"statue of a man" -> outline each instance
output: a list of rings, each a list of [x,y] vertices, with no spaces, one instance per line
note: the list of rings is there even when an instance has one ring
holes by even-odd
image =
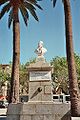
[[[43,56],[47,51],[47,49],[43,47],[43,41],[39,41],[37,49],[36,48],[35,53],[39,56]]]

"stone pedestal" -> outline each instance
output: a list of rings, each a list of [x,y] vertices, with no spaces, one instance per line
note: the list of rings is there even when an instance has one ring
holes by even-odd
[[[29,81],[30,79],[29,86],[29,101],[26,103],[10,104],[8,108],[7,115],[7,120],[70,120],[70,114],[67,112],[69,112],[70,108],[70,104],[58,103],[54,104],[52,100],[51,85],[51,73],[52,67],[47,63],[43,57],[38,57],[36,61],[36,63],[32,64],[27,68],[29,73]],[[68,113],[68,115],[65,116],[65,114],[66,114]]]
[[[29,102],[33,101],[36,102],[36,101],[39,102],[48,101],[52,101],[51,86],[51,72],[52,68],[49,63],[45,62],[45,61],[44,57],[39,57],[38,59],[37,57],[36,63],[30,65],[28,68],[30,81],[29,82]]]

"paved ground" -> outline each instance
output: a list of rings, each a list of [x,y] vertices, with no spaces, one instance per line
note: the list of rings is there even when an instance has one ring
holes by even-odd
[[[6,120],[6,116],[0,116],[0,120]]]

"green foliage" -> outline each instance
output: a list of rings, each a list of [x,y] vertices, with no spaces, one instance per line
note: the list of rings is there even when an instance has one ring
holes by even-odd
[[[68,79],[68,70],[67,61],[65,57],[56,57],[51,60],[51,65],[53,65],[53,72],[52,77],[53,81],[52,85],[53,83],[53,88],[57,88],[58,87],[62,88],[65,93],[68,93],[69,80]],[[74,54],[75,58],[76,68],[77,72],[77,76],[79,85],[80,88],[80,56],[76,54]]]
[[[28,93],[28,88],[29,90],[28,83],[29,83],[28,74],[26,67],[26,65],[20,65],[20,73],[19,77],[20,81],[20,94],[23,94],[23,91],[25,91],[25,93]]]
[[[6,81],[10,81],[11,79],[10,73],[9,73],[0,67],[0,85],[3,86]]]
[[[33,63],[35,63],[36,59],[37,58],[32,58],[24,65],[28,66]]]
[[[29,78],[28,74],[27,67],[28,66],[33,63],[34,63],[36,59],[34,58],[30,59],[26,64],[20,64],[20,72],[19,70],[20,74],[19,76],[20,84],[20,94],[23,94],[25,91],[25,94],[27,94],[29,89]],[[8,84],[8,90],[10,86],[11,76],[12,62],[10,62],[9,65],[8,72],[5,68],[4,70],[0,65],[0,89],[3,85],[4,87],[4,85],[7,80]]]
[[[80,81],[80,55],[74,54],[75,56],[76,68],[77,73],[78,81]]]
[[[75,54],[75,59],[76,65],[76,69],[78,81],[79,88],[80,90],[80,55]]]
[[[51,64],[53,67],[52,79],[53,81],[52,86],[53,84],[53,88],[57,88],[58,86],[63,89],[63,90],[66,94],[70,91],[68,91],[68,85],[69,87],[68,82],[69,84],[68,75],[68,71],[66,59],[65,57],[60,57],[56,56],[58,57],[53,58],[50,63],[51,63]],[[20,64],[20,78],[19,76],[20,82],[20,94],[23,94],[23,91],[25,91],[25,93],[28,93],[29,87],[29,78],[28,74],[27,67],[28,66],[33,63],[35,63],[36,59],[37,58],[33,58],[31,59],[27,62],[25,63],[27,64]],[[10,61],[9,66],[10,72],[4,71],[0,66],[0,84],[1,86],[4,85],[5,81],[10,81],[11,79],[10,73],[11,74],[12,63]],[[76,54],[75,53],[75,58],[77,73],[78,80],[79,86],[80,88],[80,56]]]
[[[67,95],[68,91],[68,71],[66,59],[65,57],[56,57],[52,59],[51,64],[52,66],[53,64],[53,72],[52,77],[53,81],[52,85],[53,83],[53,88],[57,89],[56,88],[58,87],[62,89]],[[56,92],[56,91],[55,90],[55,92]]]
[[[20,94],[21,94],[25,93],[23,92],[28,93],[29,87],[29,78],[28,74],[27,67],[28,66],[33,63],[35,63],[35,60],[37,59],[33,58],[31,59],[24,65],[25,64],[21,65],[20,66],[20,77],[19,75],[20,81]]]
[[[9,72],[1,67],[3,66],[1,64],[0,69],[0,95],[2,95],[2,87],[4,86],[5,87],[7,81],[7,84],[10,83],[11,77],[10,72],[12,71]]]

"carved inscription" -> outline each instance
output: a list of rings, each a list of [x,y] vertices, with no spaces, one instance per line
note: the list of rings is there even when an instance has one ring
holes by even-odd
[[[51,80],[51,71],[34,71],[30,72],[30,81],[39,80]]]

